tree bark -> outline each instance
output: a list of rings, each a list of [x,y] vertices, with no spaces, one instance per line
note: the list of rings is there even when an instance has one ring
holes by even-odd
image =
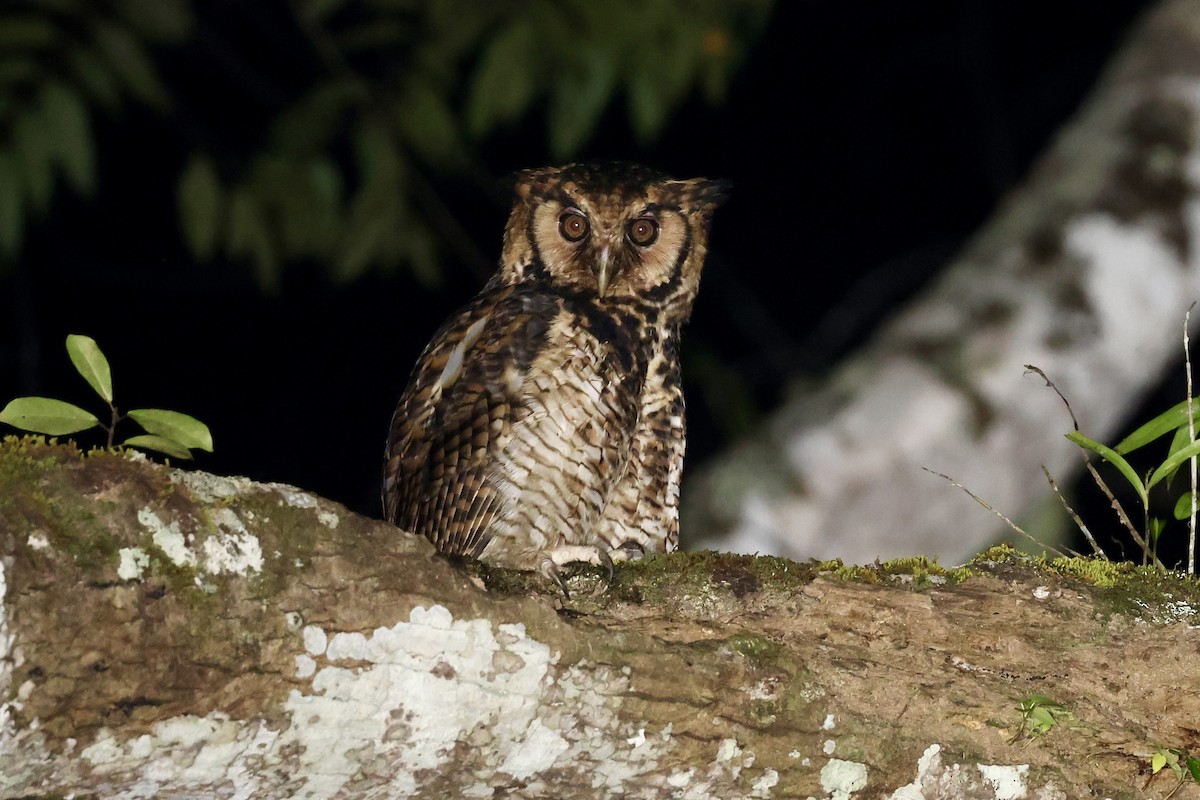
[[[1104,563],[1066,562],[1051,570],[999,553],[953,573],[918,559],[871,569],[711,553],[681,553],[620,565],[613,580],[594,567],[577,569],[568,600],[538,576],[449,563],[423,540],[292,487],[171,469],[142,458],[10,438],[0,446],[0,797],[317,798],[729,798],[1162,798],[1176,782],[1169,768],[1152,779],[1148,766],[1159,747],[1200,751],[1200,699],[1194,687],[1196,585]],[[1041,736],[1030,733],[1018,708],[1033,693],[1070,711]],[[1200,796],[1190,783],[1175,798]]]
[[[690,546],[856,561],[925,553],[957,562],[998,536],[987,515],[921,466],[952,475],[1013,519],[1051,496],[1040,467],[1045,463],[1062,484],[1081,467],[1077,450],[1062,438],[1072,425],[1059,399],[1023,366],[1040,366],[1069,398],[1087,435],[1103,440],[1113,434],[1169,365],[1180,363],[1183,314],[1200,295],[1200,257],[1194,243],[1200,220],[1200,153],[1196,121],[1200,106],[1200,0],[1164,0],[1145,17],[1076,117],[985,228],[935,283],[879,329],[872,342],[817,384],[797,387],[759,436],[701,468],[683,489],[684,533]]]

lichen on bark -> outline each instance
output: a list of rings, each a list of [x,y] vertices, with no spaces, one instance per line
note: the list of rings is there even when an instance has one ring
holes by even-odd
[[[570,601],[538,576],[451,563],[418,538],[292,487],[186,472],[116,453],[82,454],[69,445],[8,439],[0,451],[0,797],[138,793],[167,797],[893,797],[999,797],[995,781],[1014,781],[1032,797],[1073,797],[1097,787],[1116,797],[1153,796],[1142,774],[1158,746],[1200,749],[1193,726],[1200,706],[1176,687],[1188,685],[1197,602],[1194,583],[1126,567],[1034,561],[998,549],[957,570],[920,558],[863,567],[704,552],[675,554],[622,565],[611,582],[601,570],[583,566],[569,577]],[[1020,701],[1033,692],[1053,697],[1080,721],[1033,739],[1021,730]]]

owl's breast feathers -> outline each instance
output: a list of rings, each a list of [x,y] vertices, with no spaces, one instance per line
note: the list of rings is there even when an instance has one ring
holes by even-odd
[[[446,323],[423,353],[394,414],[389,435],[383,490],[386,517],[404,529],[426,536],[441,550],[527,568],[536,551],[582,542],[600,522],[600,515],[629,464],[653,347],[645,341],[657,335],[646,311],[522,284],[490,287]]]

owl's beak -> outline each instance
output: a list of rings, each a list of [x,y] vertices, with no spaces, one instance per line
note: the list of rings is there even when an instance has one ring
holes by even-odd
[[[609,246],[603,246],[600,251],[597,273],[598,295],[603,297],[606,293],[611,275],[610,274],[611,251]]]

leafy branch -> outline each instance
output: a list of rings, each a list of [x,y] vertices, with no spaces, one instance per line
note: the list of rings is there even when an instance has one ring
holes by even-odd
[[[22,430],[54,436],[64,436],[98,427],[106,431],[108,448],[118,447],[115,436],[117,425],[128,418],[135,422],[147,432],[124,439],[118,446],[146,449],[180,459],[191,460],[193,448],[212,453],[213,445],[210,431],[205,424],[187,414],[163,409],[135,409],[123,414],[114,403],[113,383],[109,363],[95,341],[87,336],[72,334],[66,338],[66,349],[75,369],[108,406],[108,423],[104,422],[94,414],[74,404],[51,398],[32,396],[17,398],[9,402],[0,413],[0,421]]]
[[[226,258],[251,265],[260,285],[273,286],[287,264],[313,260],[338,280],[351,280],[371,269],[406,267],[420,282],[433,283],[441,274],[439,251],[452,247],[460,260],[470,244],[426,175],[466,176],[491,191],[492,176],[480,166],[479,150],[489,137],[518,125],[545,120],[545,149],[555,161],[577,157],[606,113],[623,99],[629,128],[641,143],[659,137],[671,115],[694,94],[718,104],[770,16],[773,0],[522,0],[513,3],[298,0],[264,6],[251,17],[190,0],[118,0],[100,4],[68,0],[13,0],[0,9],[0,127],[13,133],[0,141],[0,269],[19,258],[24,228],[47,213],[60,178],[78,195],[97,191],[97,110],[128,125],[120,116],[131,105],[189,121],[182,133],[189,152],[175,187],[182,240],[198,261]],[[231,137],[222,104],[219,118],[158,64],[181,55],[209,62],[206,72],[234,94],[253,90],[269,97],[262,116],[246,118]],[[303,67],[284,76],[230,31],[239,21],[266,26]],[[466,260],[489,270],[492,257],[473,252]]]

